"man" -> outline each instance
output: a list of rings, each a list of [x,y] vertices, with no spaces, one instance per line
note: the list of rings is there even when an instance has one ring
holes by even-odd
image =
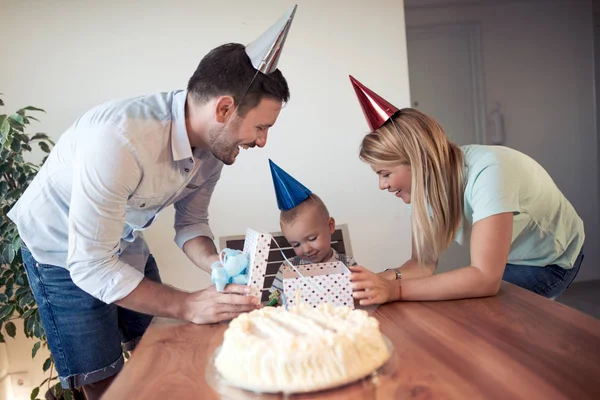
[[[250,46],[228,44],[215,48],[204,57],[190,80],[186,91],[177,91],[106,103],[86,112],[63,134],[39,173],[8,216],[16,223],[23,242],[22,253],[29,281],[39,308],[41,319],[62,385],[67,388],[82,387],[88,399],[99,399],[123,364],[121,343],[128,351],[133,349],[154,316],[173,317],[200,324],[222,321],[259,307],[259,299],[241,295],[247,293],[244,285],[229,285],[219,294],[213,286],[194,293],[185,293],[161,284],[156,264],[140,232],[149,226],[160,211],[171,204],[175,205],[175,241],[198,267],[209,273],[211,264],[219,259],[208,222],[208,205],[223,165],[233,164],[241,148],[264,147],[269,128],[275,124],[283,103],[289,99],[288,84],[276,66],[296,7]]]

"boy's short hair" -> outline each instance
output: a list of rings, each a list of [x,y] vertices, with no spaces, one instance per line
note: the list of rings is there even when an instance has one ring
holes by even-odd
[[[287,225],[293,223],[300,214],[305,212],[310,209],[314,209],[326,219],[330,218],[329,212],[326,206],[320,197],[313,193],[309,195],[309,197],[297,206],[291,209],[287,210],[282,210],[280,214],[280,225]]]

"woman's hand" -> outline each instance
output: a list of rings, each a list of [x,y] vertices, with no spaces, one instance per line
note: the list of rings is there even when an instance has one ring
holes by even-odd
[[[372,272],[360,266],[356,266],[348,268],[352,271],[350,279],[352,283],[353,297],[359,300],[359,304],[364,306],[369,305],[382,304],[388,302],[400,300],[400,290],[399,281],[395,280],[388,280],[378,274]]]

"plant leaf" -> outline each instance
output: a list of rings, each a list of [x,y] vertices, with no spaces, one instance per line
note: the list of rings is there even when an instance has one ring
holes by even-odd
[[[35,400],[36,399],[38,394],[39,394],[40,389],[41,388],[37,387],[36,388],[35,387],[31,393],[30,398],[31,400]]]
[[[45,142],[39,142],[39,147],[46,153],[50,153],[50,149],[47,143]]]
[[[20,249],[21,245],[21,240],[19,236],[17,235],[16,234],[12,242],[13,248],[17,251]]]
[[[18,274],[15,280],[15,283],[20,286],[22,287],[25,286],[25,279],[23,275],[24,274]],[[18,253],[14,254],[17,255],[17,254]],[[20,306],[23,307],[23,305]]]
[[[31,309],[30,309],[26,311],[25,312],[22,316],[23,319],[30,317],[36,310],[37,309],[33,308]]]
[[[19,296],[31,291],[29,287],[20,287],[15,293],[16,296]]]
[[[58,383],[54,385],[53,389],[55,397],[59,399],[62,399],[63,389],[61,385],[59,381]]]
[[[14,140],[11,143],[10,147],[12,151],[13,151],[16,153],[20,153],[21,149],[21,142],[17,140]],[[18,139],[15,134],[15,136],[14,139]]]
[[[30,140],[48,139],[49,139],[49,136],[47,134],[43,133],[37,133],[31,137]]]
[[[41,323],[37,322],[33,325],[32,333],[33,332],[36,337],[42,339],[44,335],[44,331],[42,326]]]
[[[10,129],[10,125],[7,119],[4,119],[0,124],[0,146],[4,144],[7,140]]]
[[[26,306],[27,305],[33,305],[34,299],[33,295],[30,293],[26,293],[19,301],[19,306],[22,308]]]
[[[5,329],[7,333],[11,338],[15,338],[16,332],[16,327],[12,321],[6,322]]]
[[[12,114],[9,118],[16,122],[17,123],[22,126],[25,123],[22,115],[15,113],[16,114]]]
[[[15,309],[15,305],[13,304],[8,304],[1,307],[0,308],[0,319],[6,321],[13,313]]]
[[[52,361],[51,357],[48,357],[45,361],[43,365],[43,372],[46,372],[50,367],[52,363]]]
[[[46,113],[45,112],[45,110],[31,106],[27,106],[17,111],[17,113],[20,113],[22,111],[38,111]]]
[[[4,181],[0,181],[0,198],[4,198],[9,189],[8,183]]]
[[[72,390],[65,390],[63,394],[65,400],[73,400]]]
[[[12,245],[13,244],[6,244],[2,253],[3,260],[8,264],[12,263],[12,262],[14,258],[14,249]]]
[[[5,293],[10,299],[13,295],[13,282],[12,278],[10,278],[5,285]]]
[[[32,336],[31,332],[28,330],[27,329],[27,323],[29,319],[30,318],[26,318],[24,319],[23,320],[23,329],[24,333],[27,338],[31,338]]]
[[[41,343],[40,341],[39,341],[35,343],[32,349],[32,359],[35,358],[36,355],[39,349],[40,349]]]

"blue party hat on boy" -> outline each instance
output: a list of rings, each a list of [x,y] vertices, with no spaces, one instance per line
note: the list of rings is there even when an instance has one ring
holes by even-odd
[[[276,195],[278,207],[282,211],[291,209],[297,206],[309,197],[312,192],[286,172],[269,159],[270,168]]]

